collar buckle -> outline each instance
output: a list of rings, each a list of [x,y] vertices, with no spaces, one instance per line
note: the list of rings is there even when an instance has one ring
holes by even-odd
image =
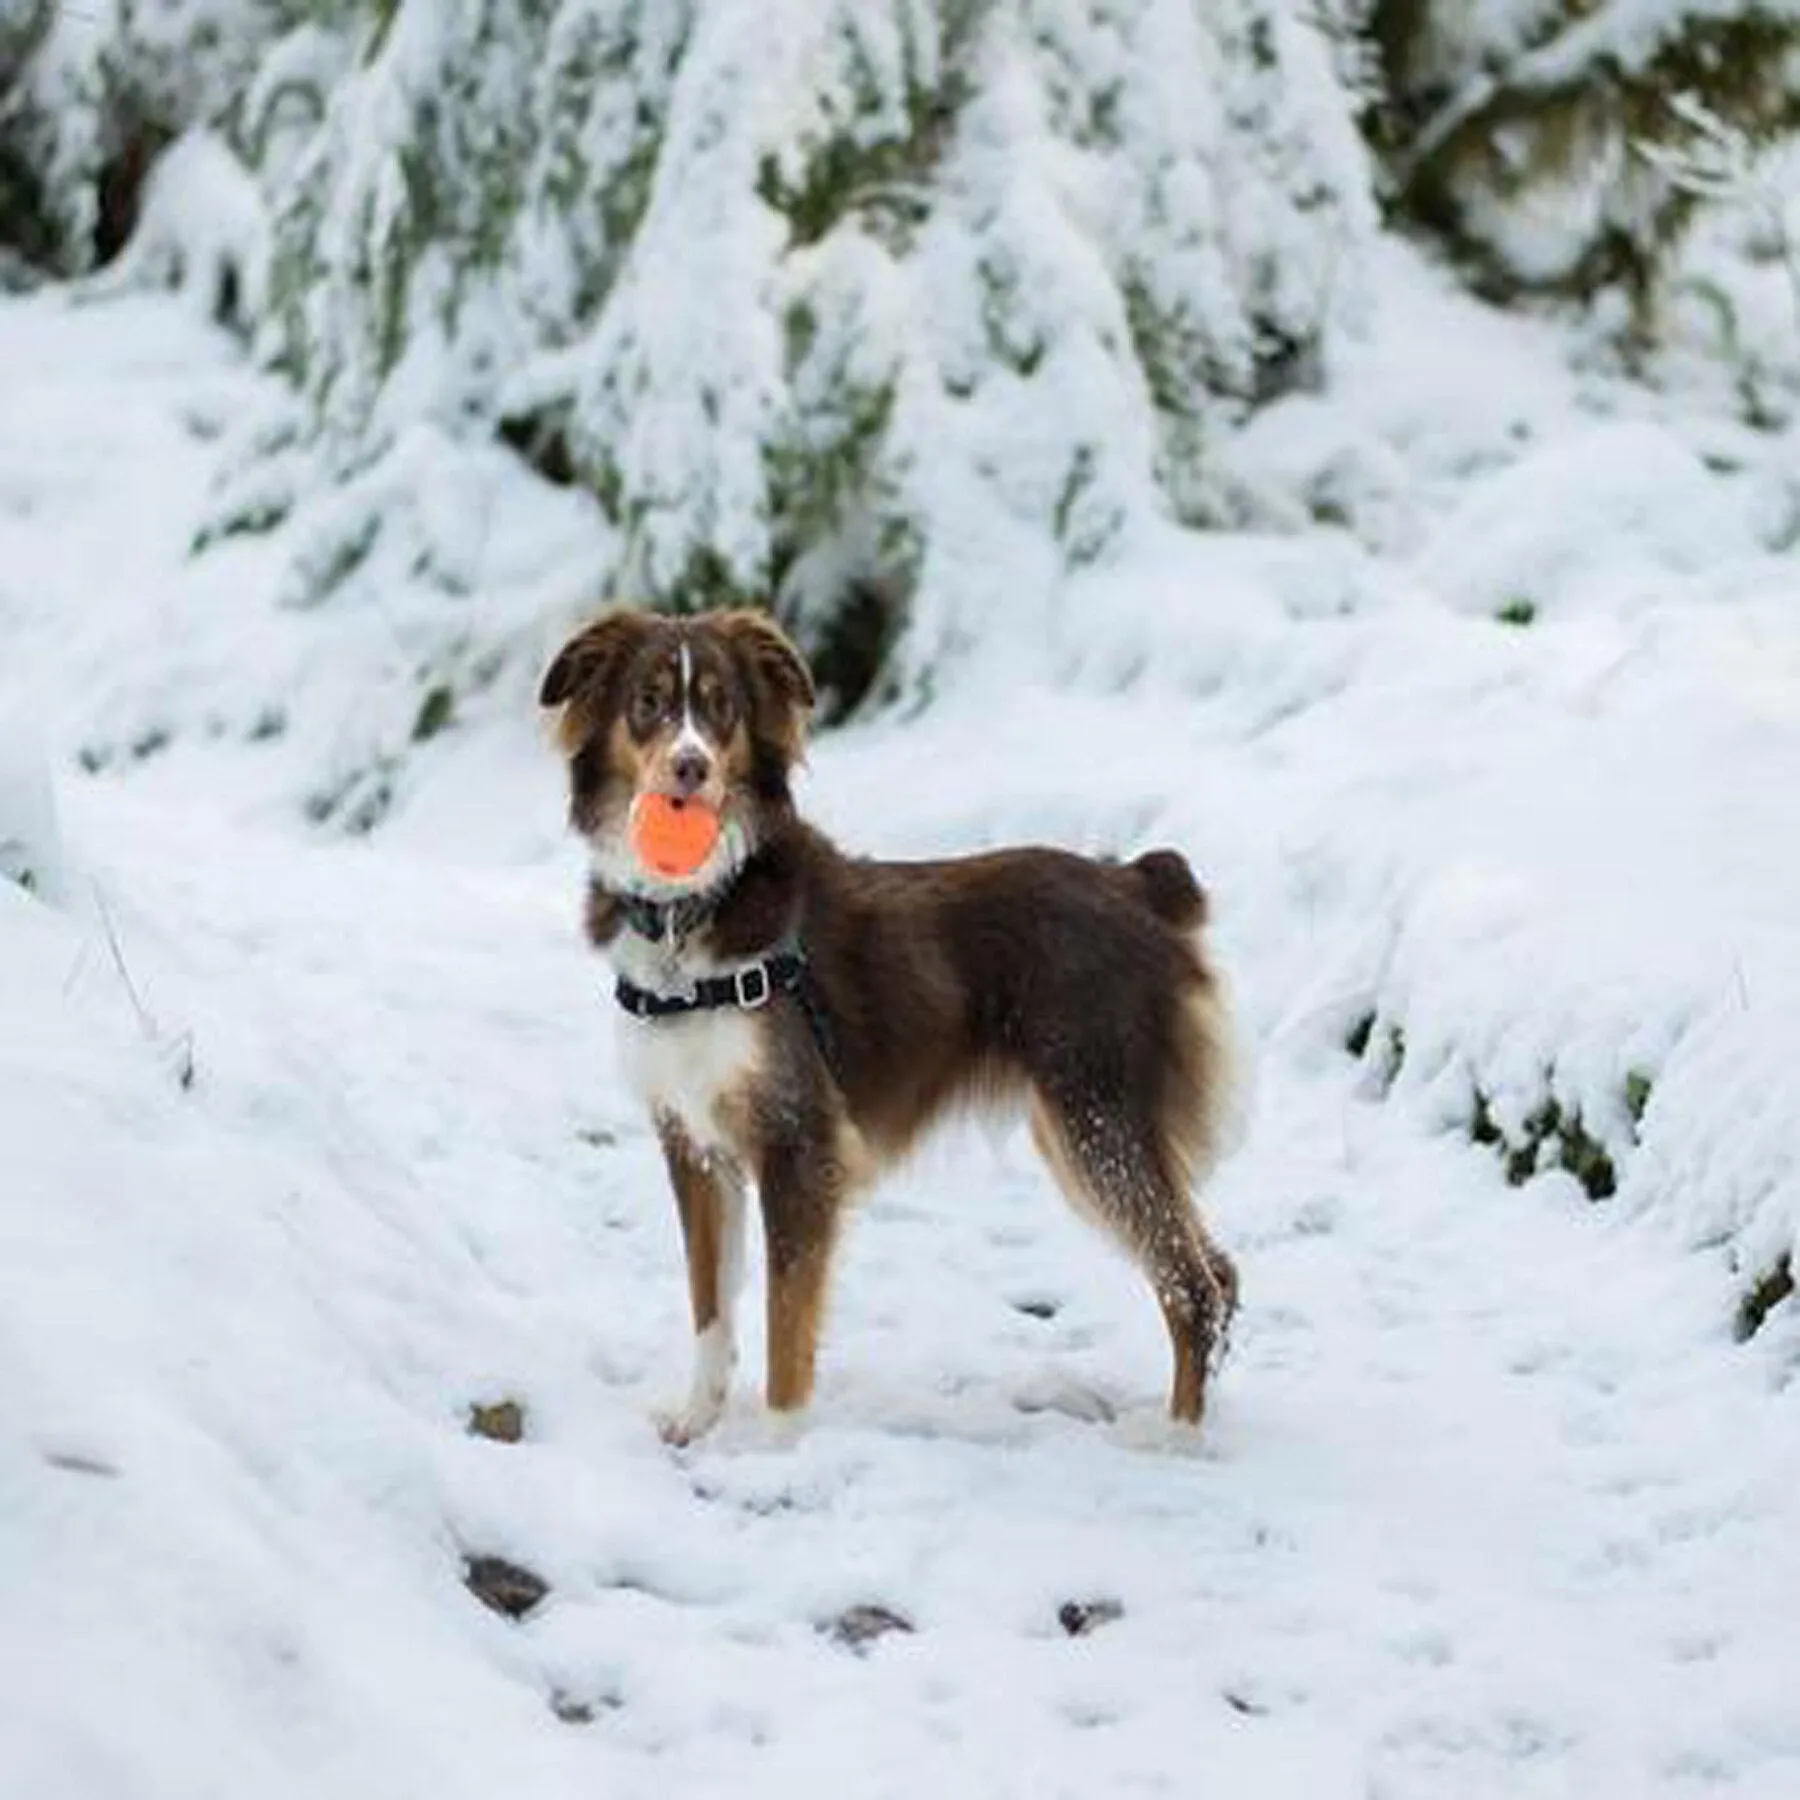
[[[736,1003],[740,1009],[747,1011],[758,1010],[769,1002],[773,989],[769,968],[766,963],[759,962],[737,972],[733,978]]]

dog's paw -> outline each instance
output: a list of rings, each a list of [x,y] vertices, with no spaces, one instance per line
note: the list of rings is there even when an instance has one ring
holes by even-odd
[[[1173,1419],[1161,1408],[1145,1407],[1122,1414],[1107,1425],[1107,1436],[1117,1447],[1131,1452],[1215,1460],[1217,1452],[1209,1434],[1201,1425]]]
[[[764,1407],[748,1405],[733,1412],[709,1442],[711,1448],[729,1455],[785,1454],[795,1449],[805,1435],[805,1414],[798,1411],[772,1411]]]
[[[736,1350],[727,1325],[716,1322],[697,1338],[693,1377],[687,1402],[683,1407],[660,1412],[655,1417],[663,1442],[678,1447],[688,1445],[712,1429],[726,1409],[736,1363]]]
[[[718,1422],[724,1410],[724,1401],[721,1395],[718,1400],[697,1405],[691,1401],[684,1407],[657,1410],[651,1417],[662,1442],[674,1448],[688,1447],[710,1432]]]

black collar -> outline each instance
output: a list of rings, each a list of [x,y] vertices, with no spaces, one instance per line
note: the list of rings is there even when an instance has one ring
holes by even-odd
[[[806,962],[798,952],[780,952],[730,974],[698,978],[685,992],[665,993],[641,987],[622,976],[618,977],[615,992],[620,1006],[639,1019],[655,1019],[732,1006],[744,1011],[760,1010],[776,993],[799,993],[805,983]]]
[[[640,987],[622,975],[616,979],[615,996],[621,1008],[639,1020],[656,1020],[730,1007],[747,1012],[759,1010],[777,995],[790,994],[798,1001],[823,1062],[834,1077],[839,1076],[834,1030],[803,952],[797,949],[776,952],[731,974],[699,978],[685,992],[665,993]]]

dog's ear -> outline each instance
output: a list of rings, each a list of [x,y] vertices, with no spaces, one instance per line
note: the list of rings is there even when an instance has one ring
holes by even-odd
[[[745,608],[718,615],[715,622],[737,654],[763,717],[790,757],[798,757],[804,740],[806,722],[816,702],[814,683],[803,656],[768,614]]]
[[[546,670],[539,691],[539,704],[545,708],[563,705],[579,694],[607,682],[641,644],[649,628],[649,616],[635,608],[620,608],[603,614],[568,640]]]

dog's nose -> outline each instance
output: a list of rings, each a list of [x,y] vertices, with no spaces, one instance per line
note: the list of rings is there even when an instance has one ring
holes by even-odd
[[[705,782],[711,769],[708,760],[701,752],[684,748],[673,757],[670,767],[678,795],[683,798],[693,795]]]

